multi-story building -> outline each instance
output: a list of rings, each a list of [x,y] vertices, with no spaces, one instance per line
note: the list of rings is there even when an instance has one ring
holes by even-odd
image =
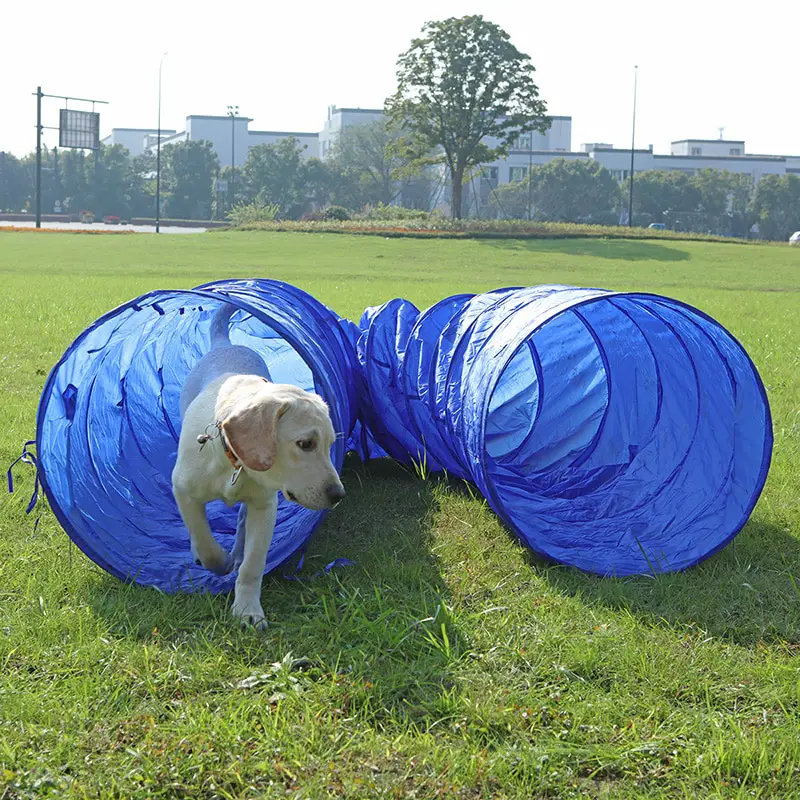
[[[592,159],[610,171],[618,182],[628,179],[631,165],[631,150],[604,143],[584,143],[579,150],[572,150],[571,137],[572,118],[568,116],[551,116],[551,126],[546,131],[523,134],[517,140],[507,156],[484,165],[464,189],[465,213],[475,213],[487,202],[492,191],[502,184],[525,179],[529,169],[557,158],[573,160]],[[304,157],[330,158],[337,138],[346,128],[383,119],[383,109],[339,108],[330,105],[321,133],[249,130],[252,119],[245,117],[189,115],[183,132],[162,129],[162,147],[173,142],[189,140],[205,140],[211,142],[219,157],[221,166],[235,165],[241,169],[251,147],[293,136],[304,148]],[[800,156],[760,155],[746,153],[744,140],[683,139],[672,142],[670,154],[655,154],[652,146],[633,151],[635,173],[647,170],[679,170],[690,175],[701,169],[712,168],[750,175],[755,184],[765,175],[800,174]],[[158,132],[154,129],[115,128],[102,142],[106,144],[123,144],[134,156],[156,148]],[[447,182],[442,172],[436,176],[442,186],[433,205],[446,208]],[[486,143],[491,146],[497,143],[489,138]]]
[[[249,125],[253,120],[244,116],[226,116],[191,115],[186,117],[185,129],[170,136],[162,138],[162,147],[175,142],[204,140],[211,142],[218,156],[222,168],[229,167],[234,161],[237,168],[243,167],[250,148],[262,144],[270,144],[285,138],[294,137],[304,149],[304,155],[308,157],[317,156],[319,134],[306,132],[268,131],[250,130]],[[148,149],[153,152],[157,142],[153,139]]]
[[[329,105],[327,118],[319,135],[319,147],[318,156],[323,159],[330,156],[336,140],[340,134],[345,128],[377,121],[383,119],[383,109],[339,108]]]
[[[114,128],[110,134],[101,140],[102,144],[107,146],[122,145],[128,150],[131,156],[141,156],[152,145],[158,140],[158,130],[154,128]],[[175,129],[161,129],[162,141],[176,134]]]

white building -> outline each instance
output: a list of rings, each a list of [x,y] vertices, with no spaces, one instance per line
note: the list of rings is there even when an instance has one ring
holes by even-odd
[[[579,150],[572,150],[571,137],[572,117],[552,115],[549,130],[520,136],[508,156],[485,165],[464,189],[465,213],[476,212],[487,203],[493,190],[502,184],[525,179],[529,169],[557,158],[572,160],[592,159],[609,170],[620,184],[630,176],[631,150],[606,143],[582,144]],[[383,109],[339,108],[330,105],[321,133],[249,130],[251,118],[243,117],[191,115],[187,117],[185,131],[162,130],[162,147],[173,142],[192,140],[210,141],[218,155],[222,167],[230,166],[234,159],[238,169],[243,166],[250,148],[260,144],[271,144],[288,137],[294,137],[304,149],[304,157],[330,157],[335,140],[346,128],[383,119]],[[800,174],[800,157],[748,154],[742,140],[723,140],[685,139],[672,142],[670,154],[655,154],[651,145],[646,149],[636,149],[633,154],[635,171],[674,169],[692,175],[702,169],[709,168],[748,174],[755,184],[765,175]],[[134,155],[155,151],[158,136],[155,129],[116,128],[103,140],[103,144],[122,144]],[[440,173],[440,198],[447,197],[447,182]],[[496,140],[487,139],[488,146],[496,145]],[[436,203],[440,208],[447,205],[440,199]]]
[[[339,108],[329,105],[327,118],[319,135],[319,157],[324,159],[330,156],[333,146],[341,131],[348,127],[374,122],[383,119],[383,109]]]
[[[712,156],[719,157],[742,156],[745,152],[745,141],[724,140],[720,138],[716,140],[687,139],[671,142],[671,156]]]
[[[560,130],[546,140],[549,149],[538,149],[540,141],[535,133],[529,150],[527,136],[521,137],[506,158],[487,165],[464,189],[464,214],[479,213],[481,207],[489,201],[492,191],[502,184],[525,180],[529,169],[557,158],[572,160],[592,159],[610,171],[613,177],[621,183],[629,178],[631,164],[631,149],[615,148],[609,143],[584,143],[578,151],[571,151],[569,141],[569,118],[555,118],[562,121]],[[714,169],[749,175],[754,184],[766,175],[800,174],[800,156],[785,156],[750,154],[746,152],[744,141],[687,139],[672,142],[670,155],[654,153],[652,144],[646,149],[634,149],[634,173],[650,170],[677,170],[691,176],[703,169]]]
[[[298,140],[299,145],[304,148],[304,157],[309,158],[318,154],[318,134],[306,132],[256,131],[249,130],[250,118],[241,116],[223,116],[191,115],[186,117],[186,125],[185,130],[162,139],[162,147],[175,142],[184,141],[210,141],[217,154],[222,168],[231,166],[235,158],[236,168],[242,168],[246,160],[250,148],[262,144],[271,144],[285,138],[292,137]],[[155,149],[156,142],[154,138],[149,148],[152,153]]]
[[[755,184],[765,175],[780,175],[800,171],[800,157],[750,154],[746,153],[744,141],[688,139],[672,142],[670,155],[653,153],[652,144],[648,150],[634,150],[634,169],[636,173],[647,170],[678,170],[693,176],[697,171],[708,168],[749,175]],[[588,155],[611,171],[615,178],[620,182],[627,179],[630,171],[631,149],[618,149],[604,145],[584,145]]]
[[[101,140],[102,144],[107,146],[122,145],[128,150],[131,156],[141,156],[152,145],[154,145],[158,137],[158,130],[141,128],[114,128],[110,134]],[[162,140],[177,133],[174,129],[161,129]]]

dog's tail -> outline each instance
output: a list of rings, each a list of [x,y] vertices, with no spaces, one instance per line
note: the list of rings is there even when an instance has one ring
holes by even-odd
[[[232,304],[226,303],[217,310],[212,319],[210,329],[212,348],[227,346],[231,344],[229,336],[229,320],[233,314],[237,309]]]

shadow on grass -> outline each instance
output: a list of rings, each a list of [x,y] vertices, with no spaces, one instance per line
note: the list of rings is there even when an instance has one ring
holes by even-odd
[[[294,582],[282,577],[294,568],[294,560],[264,578],[262,601],[270,626],[264,634],[241,629],[228,613],[233,596],[165,595],[154,590],[114,581],[110,576],[93,589],[86,600],[107,620],[113,634],[143,643],[152,642],[156,628],[159,643],[187,650],[205,660],[224,650],[223,666],[245,662],[254,673],[289,654],[335,686],[342,682],[342,696],[330,700],[355,711],[361,703],[376,720],[400,715],[423,725],[441,717],[444,698],[451,685],[448,668],[466,648],[446,610],[448,593],[429,543],[430,521],[435,509],[431,482],[420,481],[409,471],[387,460],[362,465],[356,458],[346,462],[343,477],[348,493],[346,501],[331,515],[309,544],[304,566]],[[357,563],[319,574],[323,566],[337,557],[346,557]]]
[[[668,246],[652,241],[627,240],[623,239],[573,239],[536,240],[512,239],[475,239],[481,245],[501,250],[525,251],[534,254],[544,252],[578,256],[588,256],[627,261],[644,261],[648,260],[668,262],[687,261],[690,257],[688,252],[673,246]]]
[[[523,545],[526,561],[558,592],[578,597],[588,603],[626,612],[649,624],[668,624],[678,629],[703,631],[714,637],[749,647],[760,642],[783,642],[792,651],[800,651],[800,539],[781,528],[756,516],[744,528],[722,551],[699,564],[682,572],[615,578],[597,576],[544,560]],[[449,491],[467,498],[477,491],[464,481],[453,479],[447,482]],[[500,522],[511,541],[519,542],[516,534]]]
[[[775,525],[753,519],[726,548],[706,561],[683,572],[618,579],[592,576],[570,568],[547,564],[531,554],[530,559],[555,589],[613,609],[624,609],[638,618],[655,623],[663,621],[677,628],[698,628],[714,637],[747,646],[763,641],[771,642],[782,641],[789,645],[800,644],[800,541]]]

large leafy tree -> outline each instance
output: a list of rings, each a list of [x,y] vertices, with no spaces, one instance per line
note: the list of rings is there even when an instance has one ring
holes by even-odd
[[[800,230],[800,177],[793,174],[780,175],[766,175],[759,180],[755,190],[752,206],[753,214],[758,223],[760,234],[763,238],[786,241],[793,231]]]
[[[634,216],[641,221],[657,221],[668,220],[670,215],[692,214],[697,213],[701,200],[701,193],[687,174],[677,170],[649,170],[636,173],[634,189]],[[623,189],[623,195],[627,196],[630,178]]]
[[[31,187],[27,172],[21,161],[10,153],[0,151],[0,210],[20,211],[28,199]]]
[[[101,215],[114,215],[128,218],[132,213],[131,201],[132,167],[129,152],[121,145],[106,147],[101,145],[100,149],[92,153],[86,163],[90,205],[95,213]]]
[[[83,150],[63,149],[50,149],[43,148],[41,184],[42,198],[42,212],[52,213],[58,200],[62,210],[77,213],[89,207],[90,194],[87,182],[87,170],[86,155]],[[30,153],[21,160],[30,177],[30,201],[32,207],[35,201],[35,170],[36,160],[35,153]]]
[[[385,118],[346,128],[340,133],[333,150],[333,161],[338,169],[353,181],[360,196],[361,204],[388,205],[396,201],[419,173],[419,167],[412,167],[402,148],[398,147],[399,135]]]
[[[262,203],[278,205],[280,217],[294,217],[300,214],[306,202],[306,167],[303,157],[305,146],[301,146],[296,138],[286,137],[274,143],[255,146],[249,150],[243,170],[243,176],[249,197]]]
[[[448,167],[452,188],[452,215],[461,218],[464,178],[473,168],[506,155],[520,133],[547,129],[546,106],[533,79],[534,68],[528,56],[517,49],[503,29],[477,14],[424,24],[422,34],[398,60],[398,89],[386,102],[387,115],[398,130],[407,132],[403,138],[408,150],[418,162],[437,160]]]
[[[490,205],[496,215],[514,218],[527,218],[530,203],[533,217],[538,220],[607,224],[615,220],[619,197],[619,187],[610,172],[593,160],[570,160],[559,158],[533,168],[528,179],[503,185],[491,198]]]
[[[207,141],[197,140],[167,145],[162,151],[162,185],[166,190],[167,198],[167,213],[174,219],[210,219],[212,206],[213,183],[219,171],[219,159],[211,143]]]
[[[304,163],[304,171],[305,193],[308,206],[318,208],[327,205],[331,200],[337,188],[338,182],[343,179],[333,163],[329,163],[313,156]]]
[[[700,204],[704,217],[705,227],[712,231],[742,236],[746,234],[749,224],[749,204],[753,188],[752,179],[749,174],[733,173],[726,170],[717,170],[708,168],[700,170],[692,177],[691,182],[699,192]]]
[[[127,188],[128,200],[131,216],[138,217],[152,217],[155,209],[156,179],[156,156],[148,153],[130,158],[129,182]]]

